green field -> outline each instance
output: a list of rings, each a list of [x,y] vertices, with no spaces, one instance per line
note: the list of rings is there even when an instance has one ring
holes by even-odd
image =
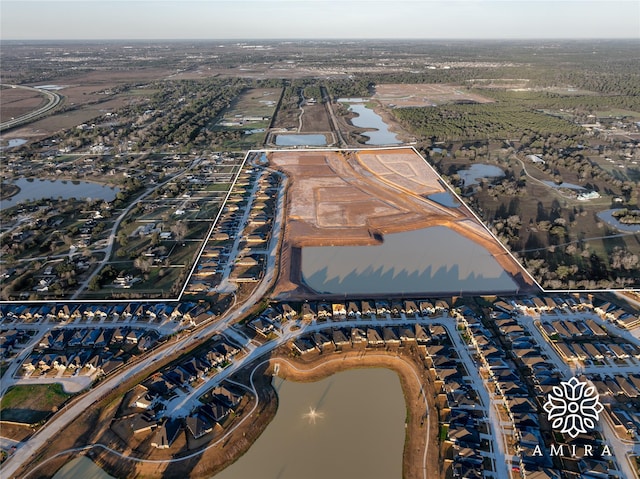
[[[60,384],[48,384],[46,385],[32,385],[24,386],[20,385],[10,388],[0,401],[0,417],[4,421],[18,422],[28,424],[33,424],[41,421],[45,419],[53,412],[57,411],[67,400],[71,395],[65,393]]]

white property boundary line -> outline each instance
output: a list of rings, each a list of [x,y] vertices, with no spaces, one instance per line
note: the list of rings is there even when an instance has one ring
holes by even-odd
[[[76,304],[80,303],[91,304],[117,304],[138,302],[143,303],[173,303],[180,302],[203,253],[241,172],[242,172],[250,155],[255,154],[265,154],[273,152],[318,151],[337,152],[346,151],[351,152],[396,150],[400,149],[411,150],[435,173],[441,183],[478,222],[520,268],[525,275],[532,280],[541,293],[556,293],[560,294],[583,293],[614,293],[628,291],[640,291],[640,289],[631,288],[615,289],[563,289],[545,290],[522,264],[502,242],[496,237],[479,217],[462,199],[426,159],[418,152],[414,146],[396,145],[397,146],[374,147],[340,148],[330,147],[324,148],[304,147],[300,148],[258,149],[248,150],[218,212],[200,249],[192,267],[177,298],[146,299],[142,298],[121,299],[71,300],[67,299],[53,300],[30,300],[0,301],[0,305],[7,304]]]
[[[246,154],[230,187],[220,207],[217,215],[213,222],[205,239],[194,261],[194,263],[188,275],[185,279],[183,287],[175,301],[179,301],[181,300],[194,272],[198,265],[202,255],[219,220],[230,196],[232,191],[235,186],[238,179],[245,166],[247,159],[253,150],[249,150]]]

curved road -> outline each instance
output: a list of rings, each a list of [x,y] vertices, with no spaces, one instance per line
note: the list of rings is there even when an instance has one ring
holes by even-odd
[[[106,451],[122,459],[140,463],[160,464],[181,462],[198,456],[221,443],[246,421],[251,418],[253,414],[260,404],[257,390],[254,383],[254,374],[261,366],[272,361],[279,363],[285,363],[294,370],[301,372],[309,372],[334,362],[343,362],[343,358],[334,359],[324,362],[309,369],[300,369],[286,359],[282,358],[276,359],[266,359],[257,364],[252,370],[250,376],[250,388],[240,383],[230,380],[230,382],[245,389],[250,389],[256,399],[254,404],[251,409],[236,425],[217,440],[206,447],[190,454],[177,458],[162,460],[156,460],[139,458],[126,455],[103,444],[99,443],[65,450],[60,452],[46,460],[27,472],[24,477],[28,477],[44,465],[58,457],[71,453],[88,451],[94,448],[98,448]],[[427,428],[426,439],[423,458],[423,478],[427,478],[427,472],[426,464],[429,445],[429,428]],[[395,361],[405,362],[398,357],[377,354],[373,354],[366,357],[381,357]],[[418,375],[412,366],[411,370],[418,384],[422,384]],[[428,402],[426,396],[421,386],[421,391],[424,401],[426,410],[428,410]]]
[[[101,263],[97,265],[93,272],[89,276],[77,289],[75,293],[71,296],[71,300],[76,300],[86,289],[94,277],[102,270],[104,266],[110,262],[117,231],[121,222],[132,209],[142,200],[159,188],[175,180],[189,171],[201,161],[196,159],[180,173],[155,186],[155,187],[147,190],[129,204],[116,219],[108,237],[108,243],[106,247],[98,250],[94,250],[93,253],[104,252],[106,256]]]
[[[38,119],[46,113],[55,108],[61,103],[62,97],[55,92],[43,89],[30,87],[26,86],[16,85],[0,84],[0,86],[13,88],[17,88],[36,92],[43,95],[47,98],[47,104],[36,110],[25,114],[17,118],[13,118],[0,124],[0,131],[2,131],[22,125]]]

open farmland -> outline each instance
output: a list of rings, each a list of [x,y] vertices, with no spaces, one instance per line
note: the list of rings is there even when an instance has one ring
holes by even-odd
[[[42,106],[45,102],[41,94],[30,90],[15,88],[2,88],[0,96],[0,122],[5,122],[13,118],[17,118],[25,114],[35,110]]]

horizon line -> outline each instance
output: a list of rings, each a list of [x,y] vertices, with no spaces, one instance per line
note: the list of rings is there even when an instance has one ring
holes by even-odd
[[[0,38],[0,42],[83,42],[104,42],[115,41],[122,42],[177,41],[202,41],[231,42],[289,42],[312,41],[346,41],[350,42],[365,41],[489,41],[514,42],[531,41],[640,41],[640,37],[525,37],[519,38],[497,37],[350,37],[326,37],[276,38],[152,38],[28,38]]]

